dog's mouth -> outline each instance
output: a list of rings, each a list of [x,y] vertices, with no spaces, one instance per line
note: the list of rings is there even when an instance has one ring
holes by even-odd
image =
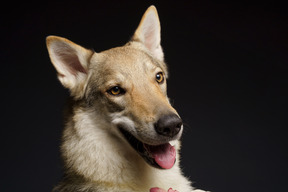
[[[170,143],[166,143],[159,145],[149,145],[144,143],[140,141],[127,131],[120,127],[119,129],[129,143],[142,157],[147,163],[156,168],[163,169],[168,169],[172,168],[176,161],[176,152],[175,147],[170,145]]]

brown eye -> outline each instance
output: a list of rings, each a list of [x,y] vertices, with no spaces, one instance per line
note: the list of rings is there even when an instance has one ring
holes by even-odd
[[[156,74],[156,80],[159,84],[163,82],[164,80],[164,74],[161,72],[160,72]]]
[[[125,90],[118,86],[115,86],[113,87],[107,91],[108,93],[114,96],[116,96],[121,95],[125,93]]]

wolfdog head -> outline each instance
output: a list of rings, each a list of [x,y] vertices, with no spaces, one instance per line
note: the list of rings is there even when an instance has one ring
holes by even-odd
[[[73,100],[82,103],[82,109],[87,110],[94,110],[95,117],[90,117],[101,121],[104,126],[96,127],[106,131],[110,131],[125,142],[130,144],[144,159],[147,163],[157,168],[168,169],[172,168],[175,162],[176,150],[171,144],[172,141],[176,141],[181,137],[182,131],[182,121],[174,108],[170,105],[166,91],[166,80],[168,76],[167,68],[163,58],[163,52],[160,43],[160,24],[157,12],[155,7],[151,6],[145,13],[131,40],[123,46],[114,48],[98,53],[84,48],[66,39],[60,37],[52,36],[47,37],[47,46],[51,60],[58,73],[58,77],[63,86],[69,89]]]

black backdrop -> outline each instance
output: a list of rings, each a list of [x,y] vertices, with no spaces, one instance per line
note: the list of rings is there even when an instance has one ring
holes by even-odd
[[[288,174],[287,127],[288,48],[287,7],[282,1],[238,1],[216,2],[207,0],[175,1],[120,1],[114,0],[98,1],[63,1],[53,2],[49,1],[17,3],[13,1],[1,5],[1,44],[0,48],[1,76],[1,165],[0,191],[38,191],[50,191],[61,177],[61,165],[58,152],[61,132],[62,109],[68,93],[57,80],[55,71],[49,60],[45,44],[45,37],[52,34],[66,37],[83,46],[99,51],[124,44],[130,38],[137,26],[143,13],[150,4],[155,4],[159,12],[162,29],[162,44],[170,71],[170,78],[168,82],[168,92],[173,104],[185,121],[185,132],[183,137],[182,162],[184,173],[194,181],[194,186],[216,192],[286,191]]]

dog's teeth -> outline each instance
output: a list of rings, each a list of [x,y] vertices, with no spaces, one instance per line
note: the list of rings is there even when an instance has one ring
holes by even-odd
[[[175,146],[177,141],[175,140],[171,141],[169,141],[169,143],[171,146]]]

